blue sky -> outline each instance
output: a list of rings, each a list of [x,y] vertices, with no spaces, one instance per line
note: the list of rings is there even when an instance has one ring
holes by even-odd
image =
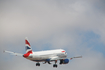
[[[81,59],[76,59],[72,60],[69,64],[65,65],[60,65],[58,66],[58,70],[62,70],[66,68],[68,70],[78,70],[76,69],[85,70],[104,70],[105,68],[105,30],[105,7],[105,1],[103,0],[65,0],[67,1],[59,0],[50,0],[52,1],[44,0],[33,0],[29,1],[23,0],[12,0],[10,1],[6,0],[0,0],[0,10],[1,8],[0,15],[0,42],[0,52],[1,56],[0,65],[0,70],[7,70],[5,69],[12,70],[29,70],[29,69],[33,70],[38,69],[38,70],[47,69],[53,69],[52,65],[45,65],[41,63],[41,67],[35,67],[35,62],[30,61],[25,59],[22,57],[18,57],[3,53],[3,50],[7,50],[20,53],[25,53],[25,37],[28,37],[30,43],[33,50],[34,51],[48,50],[53,49],[57,49],[62,48],[66,50],[68,54],[68,57],[72,57],[81,55],[84,57]]]

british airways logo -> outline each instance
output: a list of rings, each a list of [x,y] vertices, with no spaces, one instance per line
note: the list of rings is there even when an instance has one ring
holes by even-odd
[[[26,46],[26,50],[31,49],[30,47]]]

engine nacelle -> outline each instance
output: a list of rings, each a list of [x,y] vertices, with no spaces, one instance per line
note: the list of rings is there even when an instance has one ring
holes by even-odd
[[[65,64],[69,63],[69,59],[62,59],[61,61],[60,59],[60,64]]]
[[[47,62],[51,61],[49,60],[51,59],[46,59]]]

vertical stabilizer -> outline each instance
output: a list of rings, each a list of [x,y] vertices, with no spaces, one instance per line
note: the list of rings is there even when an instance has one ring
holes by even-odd
[[[25,39],[25,45],[26,53],[32,53],[32,49],[27,37]]]

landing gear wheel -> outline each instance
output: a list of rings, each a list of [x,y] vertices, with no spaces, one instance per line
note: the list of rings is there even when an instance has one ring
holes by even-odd
[[[52,66],[57,68],[57,64],[55,64]]]
[[[36,63],[36,66],[40,66],[40,63]]]

